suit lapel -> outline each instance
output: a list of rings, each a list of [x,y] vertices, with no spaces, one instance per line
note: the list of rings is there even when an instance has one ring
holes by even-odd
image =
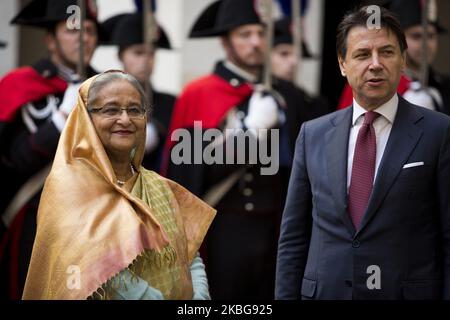
[[[385,150],[381,161],[368,207],[361,223],[361,227],[358,231],[357,234],[366,226],[378,209],[393,183],[405,164],[414,148],[420,139],[423,133],[421,129],[414,124],[424,116],[417,111],[403,98],[399,97],[399,103],[397,112]]]
[[[347,210],[347,168],[348,146],[349,134],[352,120],[353,108],[351,106],[331,120],[333,126],[326,134],[326,146],[327,168],[334,199],[336,206],[336,211],[352,236],[356,232]]]

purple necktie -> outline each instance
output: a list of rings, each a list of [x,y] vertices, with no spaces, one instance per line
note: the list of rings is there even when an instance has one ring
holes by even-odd
[[[373,122],[379,115],[377,112],[369,111],[364,114],[364,121],[359,131],[357,138],[353,160],[351,178],[348,201],[350,215],[356,230],[358,230],[362,219],[368,205],[368,202],[373,188],[376,160],[376,137]]]

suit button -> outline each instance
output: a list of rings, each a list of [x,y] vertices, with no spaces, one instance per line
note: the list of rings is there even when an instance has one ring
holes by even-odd
[[[245,210],[250,212],[251,211],[254,209],[254,204],[252,203],[246,203],[245,206]]]
[[[254,177],[253,178],[253,174],[249,173],[246,173],[244,176],[245,183],[246,182],[252,182]]]
[[[46,69],[42,72],[41,76],[42,74],[42,77],[46,78],[50,77],[51,73],[52,72],[48,69]]]
[[[355,248],[359,248],[360,246],[360,242],[358,240],[354,240],[352,243],[352,247]]]
[[[234,78],[233,77],[230,81],[231,86],[235,87],[239,86],[239,82],[240,83],[238,79]]]
[[[348,287],[352,287],[352,281],[350,280],[345,280],[345,285]]]
[[[243,191],[244,196],[249,197],[253,194],[253,190],[249,188],[245,188]]]

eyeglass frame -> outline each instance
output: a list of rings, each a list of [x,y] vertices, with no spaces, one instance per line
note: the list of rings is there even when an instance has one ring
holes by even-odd
[[[116,119],[120,118],[123,112],[125,111],[127,115],[130,119],[144,119],[146,114],[148,110],[148,108],[144,107],[139,107],[142,111],[140,115],[138,116],[131,116],[128,112],[129,109],[133,108],[111,106],[105,106],[103,107],[93,107],[88,109],[88,112],[91,113],[96,114],[96,113],[106,118],[111,119]],[[109,116],[101,112],[101,111],[106,108],[113,108],[120,109],[120,113],[117,113],[119,114],[113,116]]]

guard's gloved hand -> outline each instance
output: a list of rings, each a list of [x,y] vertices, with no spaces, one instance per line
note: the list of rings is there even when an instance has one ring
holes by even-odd
[[[273,95],[266,93],[259,88],[256,88],[249,101],[248,109],[248,113],[243,121],[245,125],[248,129],[253,129],[257,130],[262,129],[270,129],[274,127],[278,124],[278,118],[279,114],[278,109],[278,105]]]
[[[151,120],[147,123],[146,129],[146,133],[145,152],[148,153],[154,151],[158,146],[160,142],[160,138],[159,134],[158,129],[155,122]]]
[[[58,109],[53,111],[51,118],[51,120],[60,133],[62,131],[65,125],[66,120],[68,116],[76,104],[78,96],[78,90],[82,83],[78,82],[76,83],[70,83],[67,88],[65,92],[61,103]]]
[[[410,85],[409,89],[403,94],[403,98],[405,98],[408,102],[424,107],[428,109],[435,110],[435,104],[432,97],[431,93],[428,88],[423,88],[419,81],[413,81]]]
[[[59,107],[58,110],[67,116],[67,114],[68,116],[76,104],[77,103],[78,91],[82,83],[78,82],[79,83],[70,83],[67,88],[65,92],[63,97],[62,102]]]

